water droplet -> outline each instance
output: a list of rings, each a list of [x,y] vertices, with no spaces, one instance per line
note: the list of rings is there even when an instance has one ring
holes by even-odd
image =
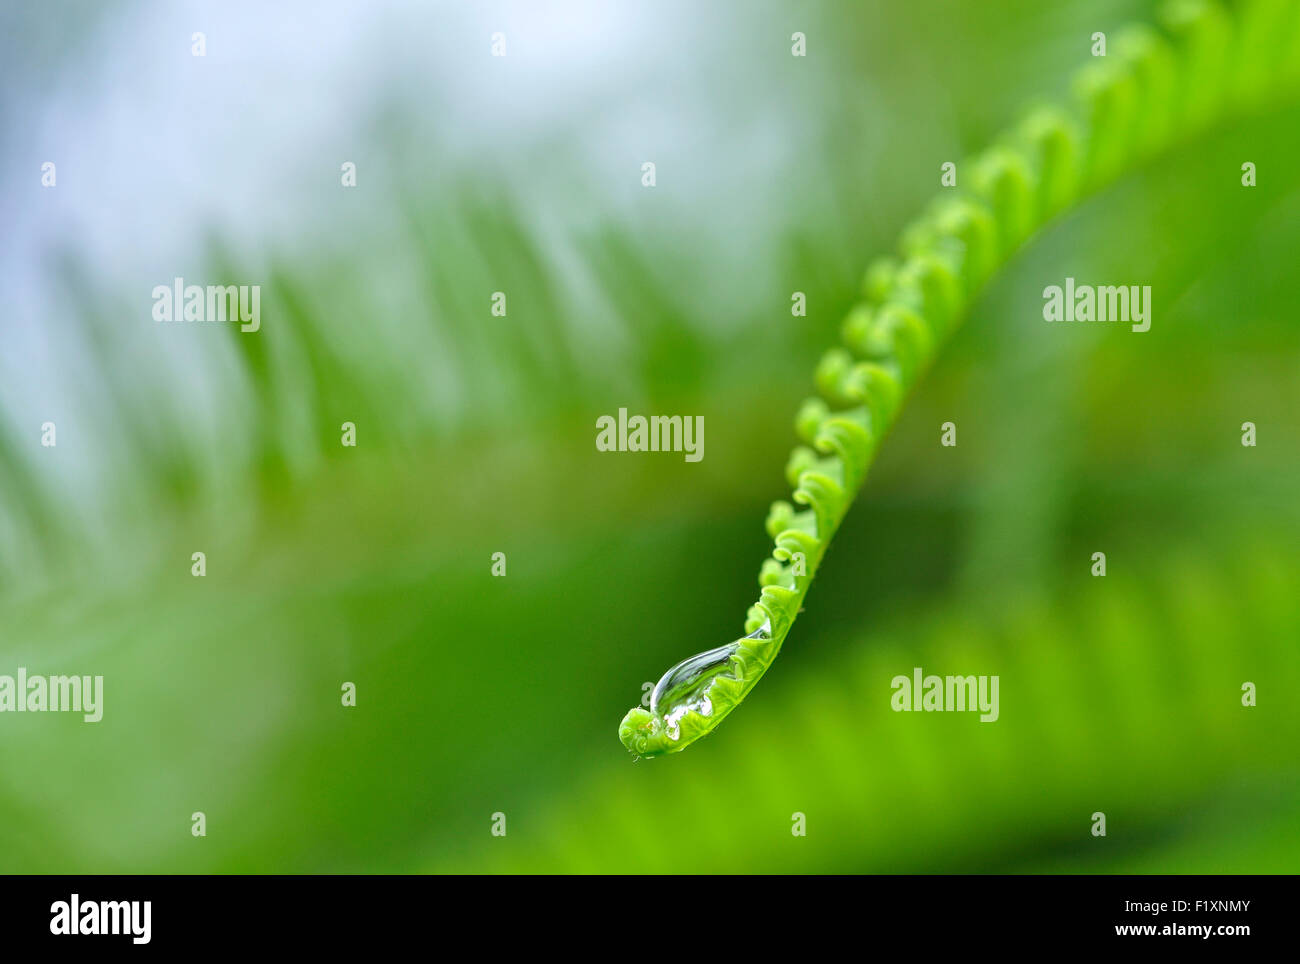
[[[715,677],[728,671],[731,665],[731,658],[739,644],[734,642],[690,657],[680,662],[667,671],[656,684],[651,697],[651,713],[665,717],[709,683]]]
[[[663,675],[652,691],[650,710],[652,714],[663,720],[666,734],[673,741],[680,739],[680,722],[689,711],[707,717],[713,713],[713,705],[706,692],[715,678],[723,675],[735,679],[732,658],[744,639],[769,639],[770,620],[753,633],[740,640],[692,656],[676,664]]]

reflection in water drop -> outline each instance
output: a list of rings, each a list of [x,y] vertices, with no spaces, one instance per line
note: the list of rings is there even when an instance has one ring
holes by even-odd
[[[713,705],[706,692],[714,679],[724,675],[734,679],[732,659],[743,639],[688,657],[669,669],[657,683],[652,693],[650,707],[652,714],[663,719],[666,733],[671,740],[680,739],[680,721],[690,711],[706,717],[713,713]],[[744,639],[766,639],[770,638],[770,625],[769,621]]]

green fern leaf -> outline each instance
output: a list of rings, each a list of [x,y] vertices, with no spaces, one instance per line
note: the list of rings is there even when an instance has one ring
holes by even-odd
[[[637,757],[677,752],[714,730],[747,696],[780,652],[829,545],[864,480],[878,446],[897,419],[902,404],[989,279],[1037,231],[1060,212],[1105,187],[1130,168],[1192,138],[1227,117],[1294,94],[1297,85],[1300,6],[1280,0],[1253,0],[1231,15],[1211,0],[1176,0],[1163,8],[1162,33],[1145,26],[1130,26],[1114,41],[1115,54],[1080,69],[1073,85],[1077,103],[1071,110],[1037,109],[987,152],[963,166],[969,190],[939,199],[902,234],[899,259],[883,259],[867,269],[863,300],[844,321],[841,345],[828,350],[814,374],[819,396],[805,402],[795,421],[804,444],[794,449],[786,469],[793,500],[774,502],[766,523],[776,548],[760,570],[761,597],[749,610],[743,639],[674,665],[656,685],[650,709],[629,710],[618,729],[621,741]]]

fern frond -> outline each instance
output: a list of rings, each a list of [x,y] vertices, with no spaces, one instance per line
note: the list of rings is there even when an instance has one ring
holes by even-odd
[[[902,233],[898,257],[879,260],[866,271],[862,301],[843,322],[842,343],[825,353],[814,375],[819,395],[804,402],[794,424],[804,444],[794,449],[785,470],[793,499],[772,504],[766,526],[775,548],[760,570],[761,595],[747,615],[744,638],[720,650],[700,675],[697,656],[673,667],[661,680],[650,709],[632,708],[620,723],[620,740],[638,757],[679,751],[713,730],[749,693],[780,652],[830,543],[863,482],[879,444],[894,423],[904,401],[992,275],[1038,230],[1063,210],[1096,193],[1127,171],[1231,116],[1294,95],[1300,70],[1300,5],[1280,0],[1247,0],[1231,14],[1213,0],[1175,0],[1164,8],[1161,31],[1142,25],[1129,26],[1113,41],[1113,54],[1078,71],[1073,84],[1076,102],[1070,109],[1036,109],[987,152],[964,165],[966,190],[943,196]]]

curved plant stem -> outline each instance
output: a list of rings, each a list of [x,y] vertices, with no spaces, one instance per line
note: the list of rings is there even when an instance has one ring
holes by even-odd
[[[713,730],[745,697],[775,659],[796,618],[826,550],[861,485],[878,446],[898,416],[900,406],[989,279],[1029,237],[1059,213],[1095,193],[1127,171],[1233,115],[1294,96],[1300,72],[1300,4],[1292,0],[1246,0],[1231,14],[1211,0],[1175,0],[1163,10],[1161,30],[1135,24],[1111,38],[1109,56],[1097,58],[1074,77],[1074,108],[1035,110],[987,152],[961,166],[963,189],[948,191],[903,232],[898,257],[880,259],[866,273],[862,300],[843,322],[842,344],[827,351],[814,374],[819,395],[804,402],[794,424],[804,444],[795,448],[785,469],[793,500],[773,503],[765,525],[776,546],[760,572],[761,593],[722,673],[715,663],[696,689],[680,678],[680,665],[669,671],[679,702],[629,710],[620,727],[620,739],[634,755],[650,756],[679,751]]]

